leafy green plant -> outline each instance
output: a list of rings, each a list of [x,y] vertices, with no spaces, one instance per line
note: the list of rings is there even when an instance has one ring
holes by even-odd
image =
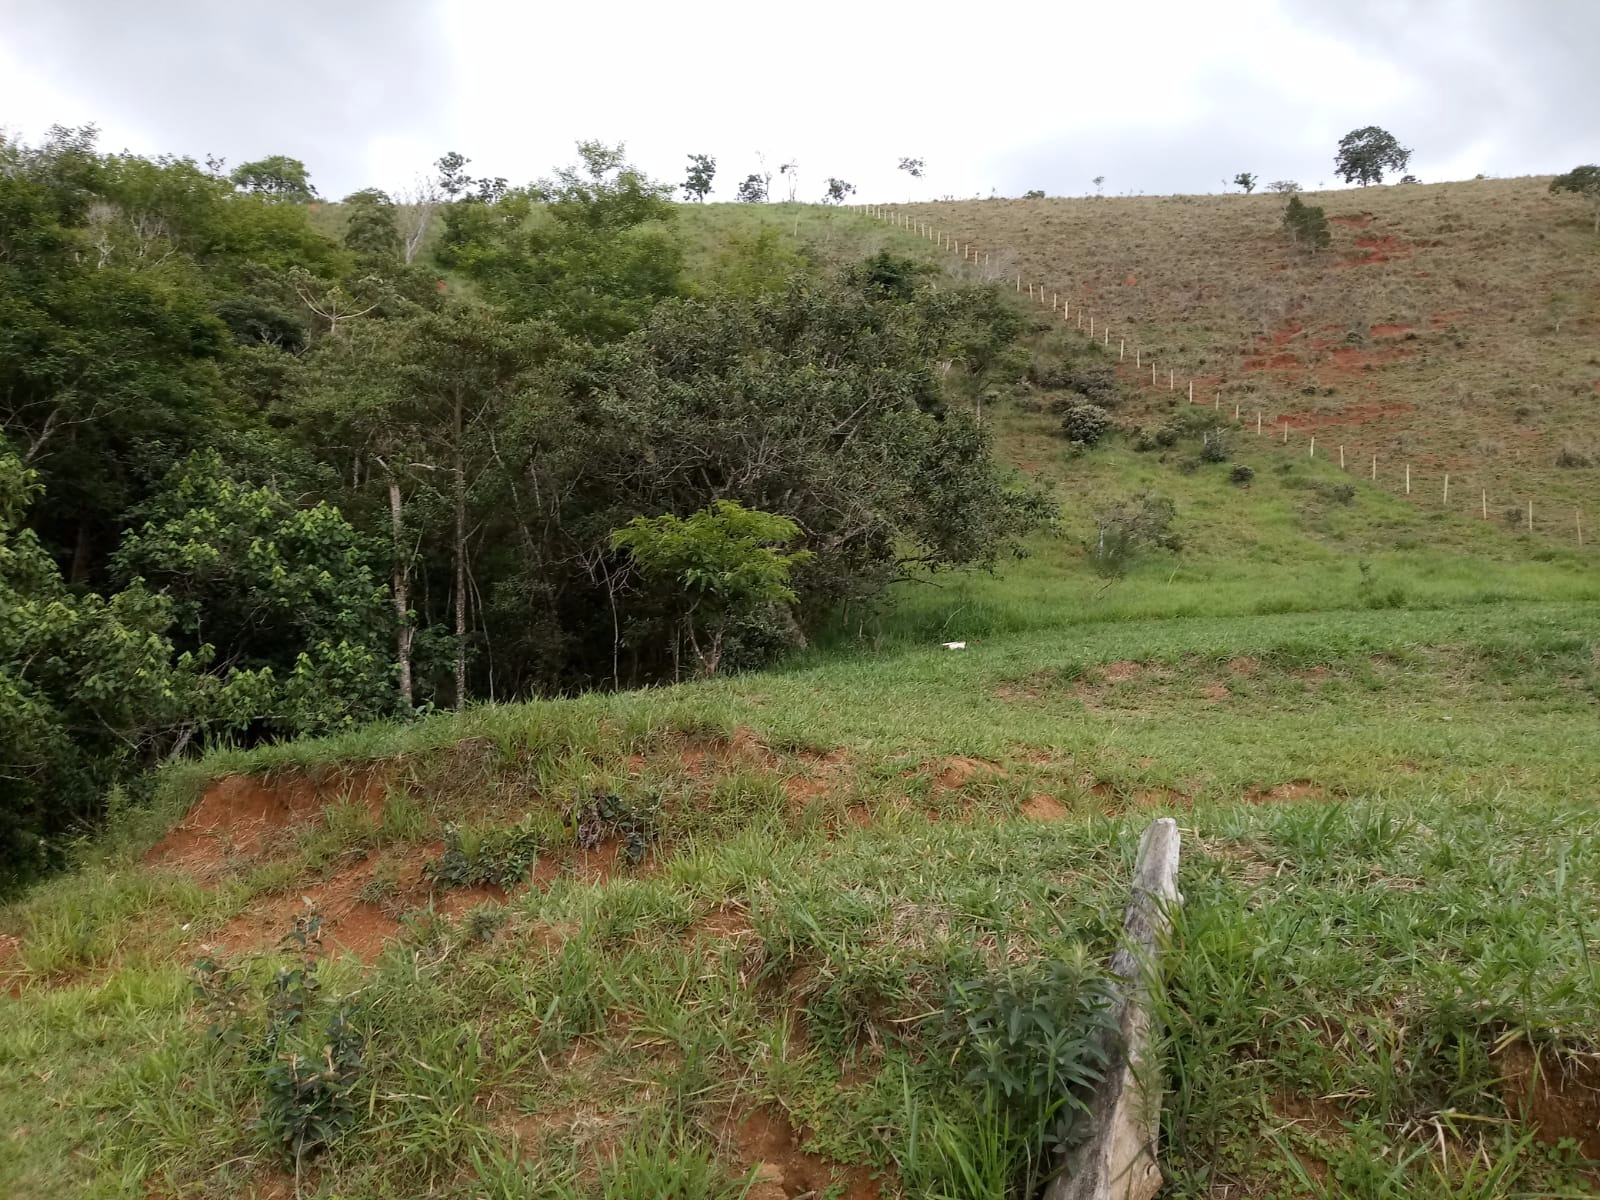
[[[1087,1093],[1103,1077],[1115,1039],[1112,994],[1105,975],[1069,946],[1029,964],[952,983],[941,1017],[949,1054],[966,1068],[963,1082],[981,1097],[970,1106],[966,1128],[934,1129],[944,1158],[968,1188],[982,1178],[989,1187],[1004,1181],[1003,1190],[974,1191],[969,1194],[1033,1196],[1056,1149],[1071,1144]]]
[[[654,810],[633,808],[613,793],[605,792],[570,807],[566,819],[580,849],[593,849],[609,838],[621,839],[621,854],[630,865],[642,861],[650,846],[659,836],[658,822]]]
[[[484,829],[449,823],[443,831],[444,852],[426,868],[432,879],[447,887],[466,887],[487,884],[508,888],[526,879],[537,861],[544,837],[544,830],[526,815],[521,821],[508,827]]]
[[[1229,472],[1229,481],[1236,486],[1249,487],[1253,482],[1255,473],[1253,468],[1245,464],[1235,464]]]
[[[248,1078],[256,1094],[258,1114],[251,1126],[299,1176],[305,1161],[329,1147],[357,1123],[362,1112],[354,1097],[363,1075],[366,1039],[353,1022],[354,1010],[349,1000],[324,1001],[319,975],[322,953],[321,917],[313,913],[299,916],[279,946],[285,955],[258,1000],[252,995],[245,976],[233,966],[211,955],[196,962],[193,986],[210,1017],[208,1039],[224,1047],[224,1065]]]

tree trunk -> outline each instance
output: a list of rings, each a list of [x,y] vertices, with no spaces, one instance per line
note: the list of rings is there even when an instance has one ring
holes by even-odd
[[[81,519],[78,523],[73,557],[70,570],[69,582],[74,586],[87,584],[89,575],[89,528],[87,519]]]
[[[455,673],[455,708],[460,711],[464,706],[466,694],[466,634],[467,628],[465,476],[464,451],[462,445],[464,399],[458,391],[455,401],[454,414],[454,510],[455,624],[456,646]]]
[[[399,668],[399,691],[402,702],[409,709],[414,708],[411,650],[414,633],[409,616],[409,568],[404,549],[404,533],[400,487],[397,480],[391,476],[388,489],[389,493],[393,545],[392,588],[397,621],[397,657]]]

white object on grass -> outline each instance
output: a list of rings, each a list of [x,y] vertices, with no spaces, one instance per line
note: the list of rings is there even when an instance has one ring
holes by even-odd
[[[966,647],[966,642],[962,641],[947,642],[942,644],[945,649],[950,650],[964,650]]]

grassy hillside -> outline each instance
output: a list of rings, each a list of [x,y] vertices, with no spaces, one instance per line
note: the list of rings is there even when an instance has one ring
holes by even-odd
[[[1059,1096],[1101,964],[1115,946],[1134,843],[1153,814],[1176,815],[1184,833],[1184,895],[1161,1010],[1166,1037],[1165,1162],[1172,1196],[1580,1196],[1599,1188],[1600,857],[1599,586],[1586,553],[1459,513],[1422,509],[1263,438],[1234,437],[1225,462],[1194,462],[1199,433],[1142,453],[1125,434],[1084,452],[1063,441],[1049,407],[1062,393],[1006,379],[985,407],[1005,454],[1061,500],[1061,519],[993,575],[934,576],[907,586],[892,610],[849,614],[782,670],[645,691],[499,706],[208,758],[164,772],[155,808],[127,812],[74,872],[0,911],[0,1121],[14,1133],[0,1159],[0,1193],[33,1196],[854,1197],[991,1197],[1019,1183],[1041,1122],[1038,1095]],[[785,249],[838,259],[918,243],[853,213],[710,205],[682,213],[697,270],[712,272],[728,235],[779,229]],[[1143,490],[1171,499],[1182,549],[1144,551],[1123,575],[1100,575],[1087,555],[1098,509]],[[286,1121],[311,1110],[342,1134],[298,1171],[282,1149]],[[1082,361],[1084,340],[1042,318],[1020,350],[1032,362]],[[1173,419],[1172,398],[1129,390],[1113,411],[1130,430]]]
[[[1375,453],[1391,487],[1408,461],[1429,504],[1440,503],[1443,472],[1452,474],[1452,504],[1478,513],[1486,489],[1492,518],[1533,497],[1536,523],[1572,538],[1574,507],[1600,513],[1600,450],[1592,420],[1600,394],[1600,247],[1580,207],[1548,192],[1548,178],[1525,178],[1314,193],[1305,200],[1326,207],[1334,237],[1331,249],[1313,257],[1294,252],[1281,226],[1283,199],[1276,195],[977,201],[897,207],[990,256],[990,274],[1007,281],[1016,276],[1084,304],[1149,359],[1198,380],[1202,396],[1221,390],[1225,406],[1264,411],[1269,428],[1287,420],[1301,445],[1312,430],[1325,450],[1346,443],[1365,468]]]

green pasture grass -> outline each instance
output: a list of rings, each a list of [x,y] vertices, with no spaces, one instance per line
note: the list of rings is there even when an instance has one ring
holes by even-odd
[[[1185,894],[1163,1005],[1172,1091],[1165,1118],[1175,1195],[1202,1195],[1224,1185],[1288,1195],[1585,1194],[1575,1153],[1543,1147],[1505,1106],[1497,1047],[1509,1038],[1578,1051],[1598,1044],[1593,914],[1600,881],[1591,798],[1600,782],[1594,603],[1498,603],[1443,609],[1370,609],[1091,624],[978,640],[963,652],[903,647],[678,688],[499,707],[216,758],[170,773],[171,803],[196,791],[195,771],[305,771],[396,757],[415,768],[401,796],[436,790],[388,845],[414,845],[440,818],[474,816],[484,830],[602,780],[631,802],[653,795],[671,814],[648,865],[596,884],[572,874],[511,900],[503,917],[424,918],[369,969],[341,959],[324,968],[326,994],[356,997],[369,1035],[358,1124],[302,1183],[306,1195],[479,1194],[618,1196],[677,1177],[734,1194],[752,1178],[727,1127],[729,1113],[783,1113],[816,1155],[882,1178],[891,1194],[958,1196],[1010,1163],[1027,1131],[998,1121],[945,1053],[954,983],[1057,960],[1095,964],[1113,948],[1133,842],[1152,812],[1177,814],[1186,833]],[[205,1035],[206,1016],[188,983],[186,924],[214,929],[251,899],[315,875],[332,856],[384,843],[384,822],[334,801],[289,853],[287,876],[246,866],[205,886],[126,856],[48,883],[0,915],[0,930],[22,937],[20,993],[5,1000],[0,1058],[18,1085],[0,1102],[11,1125],[33,1131],[0,1172],[6,1188],[24,1195],[231,1195],[284,1178],[252,1128],[252,1075]],[[672,748],[743,731],[774,756],[686,774]],[[818,768],[806,753],[845,750],[829,789],[794,813],[777,781]],[[993,763],[945,788],[932,784],[954,753]],[[1044,823],[1018,815],[1041,792],[1073,817]],[[242,960],[260,982],[271,973],[266,954]]]

